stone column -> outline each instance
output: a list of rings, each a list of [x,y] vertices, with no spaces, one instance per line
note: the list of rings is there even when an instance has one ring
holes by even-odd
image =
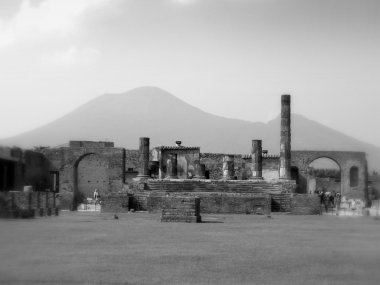
[[[149,178],[149,138],[145,137],[141,137],[140,139],[139,154],[139,173],[137,177],[138,178]]]
[[[252,173],[252,179],[255,180],[259,180],[263,179],[262,176],[262,141],[260,140],[252,140],[252,148],[251,152],[252,162],[252,169],[251,167]]]
[[[291,104],[290,106],[291,100],[291,95],[282,95],[281,100],[281,131],[280,154],[280,161],[279,178],[284,179],[291,180]]]
[[[232,155],[225,155],[223,158],[223,179],[226,180],[230,180],[234,179],[234,156]]]
[[[167,178],[172,179],[176,179],[178,178],[177,161],[177,154],[170,154],[168,155],[167,168]]]

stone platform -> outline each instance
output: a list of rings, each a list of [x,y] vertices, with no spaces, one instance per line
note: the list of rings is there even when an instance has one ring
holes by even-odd
[[[201,222],[200,209],[200,199],[197,197],[165,197],[163,203],[161,222],[180,222],[199,223]]]

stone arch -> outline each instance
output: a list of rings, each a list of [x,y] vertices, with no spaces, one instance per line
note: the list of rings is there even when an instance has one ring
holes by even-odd
[[[324,183],[325,188],[333,188],[332,190],[340,194],[342,193],[342,182],[341,184],[342,178],[342,168],[340,164],[335,157],[331,156],[323,156],[313,159],[309,164],[309,166],[318,160],[327,160],[331,161],[338,167],[339,171],[339,185],[336,181],[328,182],[329,181],[322,182],[322,187]],[[318,188],[318,185],[321,186],[318,182],[318,178],[316,177],[310,176],[309,172],[308,174],[307,185],[308,192],[313,192],[319,189],[314,189],[314,191],[311,191],[310,183],[312,179],[315,179],[315,187]],[[330,190],[332,189],[328,189],[326,190]]]
[[[332,160],[339,165],[341,173],[341,194],[347,198],[351,198],[364,200],[368,200],[367,181],[367,167],[366,154],[363,152],[337,151],[292,151],[292,166],[298,167],[300,176],[307,178],[307,166],[313,161],[319,158],[327,158]],[[350,170],[353,166],[358,168],[358,187],[350,187]]]
[[[138,164],[137,161],[138,151],[132,150],[128,151],[128,157],[125,148],[116,148],[106,143],[79,141],[70,142],[68,147],[53,148],[44,150],[44,154],[50,162],[50,168],[49,170],[58,172],[59,178],[59,187],[61,206],[64,209],[76,210],[76,201],[77,195],[74,199],[74,193],[78,194],[78,166],[81,167],[80,163],[84,161],[89,156],[92,154],[100,155],[108,164],[108,174],[107,189],[109,193],[113,192],[117,192],[121,190],[125,181],[125,172],[126,166],[135,168]]]
[[[327,159],[332,161],[339,167],[340,171],[342,167],[341,166],[339,161],[336,157],[332,156],[322,155],[323,156],[319,156],[313,157],[313,158],[309,163],[309,165],[316,161],[316,160],[323,159]]]
[[[88,197],[91,198],[95,187],[99,192],[101,196],[105,194],[108,190],[109,182],[108,163],[107,159],[98,153],[93,152],[89,152],[79,156],[76,160],[73,167],[73,206],[74,210],[77,208],[78,204],[83,202],[83,199]],[[81,165],[81,163],[86,163],[85,165]]]

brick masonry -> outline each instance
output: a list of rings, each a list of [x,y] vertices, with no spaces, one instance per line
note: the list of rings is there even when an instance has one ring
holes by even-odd
[[[206,170],[209,171],[210,179],[217,180],[222,179],[223,173],[223,158],[226,154],[218,153],[200,153],[201,163],[206,164]],[[234,157],[235,175],[238,180],[246,180],[252,178],[252,160],[250,155],[245,155],[235,154]],[[269,180],[277,180],[279,177],[279,156],[262,156],[262,174],[264,179]]]
[[[199,197],[201,201],[201,209],[202,213],[250,213],[257,214],[266,213],[271,211],[278,212],[291,212],[291,195],[294,191],[295,185],[294,181],[285,181],[274,183],[263,181],[233,181],[201,180],[192,179],[190,180],[150,180],[143,182],[138,182],[131,184],[129,190],[134,200],[139,201],[140,209],[152,212],[156,212],[162,209],[165,197],[185,196],[190,197]]]
[[[0,192],[0,217],[5,218],[31,218],[39,216],[54,215],[58,215],[59,211],[56,200],[55,193],[49,192],[32,192],[12,191],[7,192]]]
[[[360,199],[363,201],[368,201],[368,187],[367,183],[368,179],[368,173],[366,155],[364,152],[333,151],[292,151],[292,166],[297,168],[299,176],[299,185],[300,193],[307,193],[307,183],[308,177],[307,170],[310,163],[319,158],[328,158],[333,160],[339,165],[341,172],[341,195],[347,199]],[[354,186],[350,186],[350,170],[354,167],[358,168],[358,185]]]
[[[111,193],[118,193],[122,188],[125,177],[125,167],[137,169],[138,151],[131,150],[127,151],[123,148],[114,148],[112,143],[96,142],[73,142],[70,147],[65,147],[46,149],[41,151],[50,162],[50,170],[59,172],[59,190],[61,197],[61,207],[67,209],[75,209],[75,204],[79,203],[87,197],[92,198],[93,191],[97,188],[101,197]]]
[[[200,199],[197,197],[164,197],[163,200],[163,204],[161,220],[163,222],[188,222],[199,223],[201,222],[200,209]]]
[[[291,212],[291,204],[292,194],[290,193],[272,193],[271,195],[270,193],[271,199],[271,210],[274,212]]]
[[[129,205],[130,195],[126,193],[114,193],[116,194],[112,194],[106,195],[102,197],[101,212],[108,213],[119,213],[128,212],[129,210]]]

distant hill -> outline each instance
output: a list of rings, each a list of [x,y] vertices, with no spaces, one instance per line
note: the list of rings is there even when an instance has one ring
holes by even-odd
[[[202,152],[249,153],[252,139],[263,139],[263,149],[268,149],[270,153],[275,154],[279,153],[280,131],[280,121],[279,117],[267,123],[250,122],[241,120],[225,118],[207,113],[186,103],[164,90],[154,87],[142,87],[120,94],[106,94],[98,97],[59,119],[37,129],[9,138],[0,140],[0,145],[16,145],[26,148],[36,146],[56,146],[66,143],[70,140],[101,140],[114,141],[116,146],[134,149],[138,149],[138,138],[142,136],[151,137],[151,146],[168,145],[173,145],[176,140],[182,140],[185,146],[200,146]],[[292,114],[292,150],[342,150],[363,151],[367,152],[370,168],[376,170],[380,170],[380,148],[360,141],[297,114]]]

